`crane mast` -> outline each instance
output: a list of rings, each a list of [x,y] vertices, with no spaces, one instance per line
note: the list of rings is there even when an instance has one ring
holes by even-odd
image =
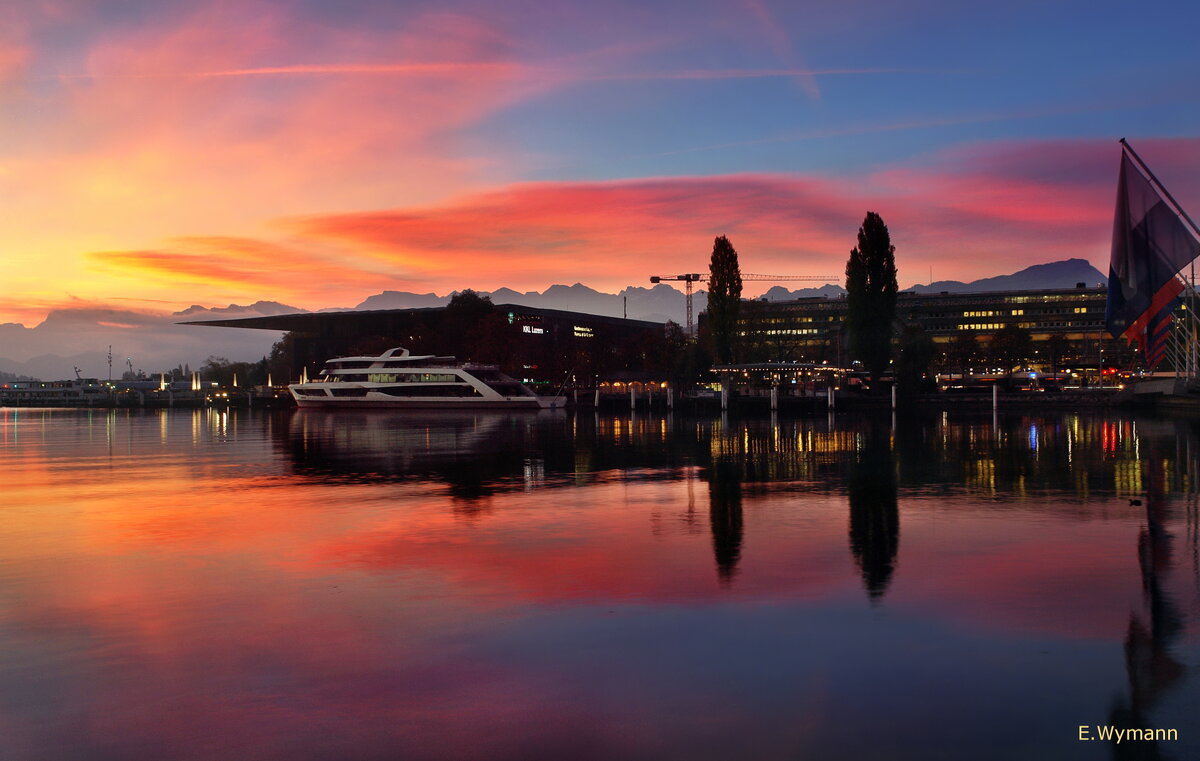
[[[666,281],[679,281],[684,283],[686,304],[686,331],[689,336],[693,335],[693,283],[709,281],[709,275],[700,273],[686,273],[673,276],[650,276],[650,283],[655,284]],[[780,275],[741,273],[740,276],[743,281],[794,281],[823,282],[827,283],[839,280],[838,276]]]
[[[693,318],[692,283],[707,280],[707,276],[697,273],[689,273],[673,276],[651,276],[650,281],[653,285],[663,281],[682,281],[685,285],[686,307],[686,329],[689,336],[693,335]]]

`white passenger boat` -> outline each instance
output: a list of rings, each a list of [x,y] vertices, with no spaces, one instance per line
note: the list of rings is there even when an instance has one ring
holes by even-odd
[[[427,355],[413,357],[407,349],[396,347],[377,357],[362,356],[340,357],[328,360],[318,378],[289,385],[289,389],[299,406],[304,408],[319,407],[390,408],[407,407],[458,409],[466,408],[541,409],[563,408],[565,400],[564,396],[542,397],[520,382],[504,374],[495,366],[459,362],[452,357]]]
[[[38,381],[18,381],[0,384],[0,406],[49,407],[73,407],[110,406],[113,398],[111,387],[91,378],[80,378],[73,380],[66,380],[46,382]]]

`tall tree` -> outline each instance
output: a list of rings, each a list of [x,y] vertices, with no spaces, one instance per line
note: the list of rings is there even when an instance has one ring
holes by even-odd
[[[886,370],[890,358],[897,289],[894,249],[887,227],[879,215],[868,211],[858,234],[858,246],[851,251],[846,267],[847,313],[846,319],[851,356],[863,363],[873,382]]]
[[[737,342],[737,326],[742,288],[742,282],[737,252],[725,236],[715,238],[710,262],[709,289],[707,300],[708,321],[713,338],[715,358],[719,364],[732,364]]]

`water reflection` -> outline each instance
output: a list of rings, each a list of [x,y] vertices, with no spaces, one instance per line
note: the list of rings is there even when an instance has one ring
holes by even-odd
[[[1169,502],[1165,493],[1162,472],[1155,466],[1158,461],[1156,444],[1148,447],[1148,472],[1146,481],[1145,522],[1137,536],[1137,554],[1142,583],[1143,599],[1141,609],[1131,613],[1124,643],[1125,662],[1128,679],[1128,696],[1117,700],[1109,717],[1109,725],[1126,730],[1153,728],[1150,713],[1164,696],[1184,677],[1185,669],[1173,652],[1183,628],[1183,619],[1179,606],[1169,591],[1168,580],[1173,568],[1172,536],[1167,527],[1170,516]],[[1157,740],[1113,745],[1113,756],[1118,759],[1159,759],[1165,757]]]
[[[1097,493],[1123,498],[1142,493],[1145,460],[1139,446],[1145,435],[1176,435],[1189,459],[1193,432],[1188,423],[1127,419],[1090,419],[1076,415],[950,417],[946,412],[925,416],[869,417],[811,420],[678,420],[674,418],[478,413],[380,414],[303,411],[275,427],[276,441],[298,474],[333,482],[428,481],[444,484],[462,515],[481,516],[493,495],[535,489],[589,485],[613,479],[691,479],[697,471],[707,481],[715,576],[726,585],[736,579],[746,533],[743,505],[746,491],[783,490],[800,494],[845,494],[848,522],[848,545],[869,599],[881,601],[897,569],[902,495],[975,495],[1034,511],[1077,512]],[[1161,476],[1177,489],[1194,486],[1193,461],[1163,457]]]
[[[714,556],[718,575],[724,584],[731,582],[737,571],[743,536],[742,485],[737,467],[726,461],[718,460],[709,466],[710,522]]]
[[[1192,710],[1200,702],[1196,525],[1198,431],[1188,420],[1060,415],[823,417],[812,421],[598,416],[134,413],[96,414],[0,410],[6,505],[0,523],[0,756],[16,758],[366,758],[465,759],[739,757],[784,758],[1098,758],[1111,753],[1200,757]],[[1178,727],[1177,743],[1079,743],[1077,726]]]
[[[849,527],[850,547],[862,575],[863,583],[869,597],[874,600],[881,598],[892,578],[899,544],[898,486],[890,433],[877,423],[869,422],[863,426],[859,448],[847,471],[846,486],[849,509]]]

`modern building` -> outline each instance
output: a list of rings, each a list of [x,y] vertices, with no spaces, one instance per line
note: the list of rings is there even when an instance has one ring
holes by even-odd
[[[1106,289],[1079,284],[1076,288],[997,292],[924,294],[902,291],[897,298],[897,322],[918,327],[932,338],[944,362],[951,363],[965,359],[953,356],[966,345],[962,337],[974,338],[978,362],[986,363],[988,345],[995,334],[1008,325],[1016,325],[1028,331],[1032,341],[1031,365],[1069,365],[1080,368],[1123,367],[1134,360],[1134,352],[1122,341],[1112,339],[1105,328]],[[740,326],[745,362],[812,362],[843,366],[848,364],[844,327],[847,299],[818,297],[781,302],[750,301],[743,304]]]
[[[509,304],[497,304],[483,321],[461,323],[446,307],[305,313],[181,323],[192,325],[287,331],[287,367],[281,369],[293,380],[305,369],[313,376],[333,356],[381,351],[401,345],[417,354],[456,355],[464,359],[500,364],[529,383],[558,384],[571,375],[590,384],[597,375],[618,370],[639,369],[661,352],[664,326],[660,323]]]

